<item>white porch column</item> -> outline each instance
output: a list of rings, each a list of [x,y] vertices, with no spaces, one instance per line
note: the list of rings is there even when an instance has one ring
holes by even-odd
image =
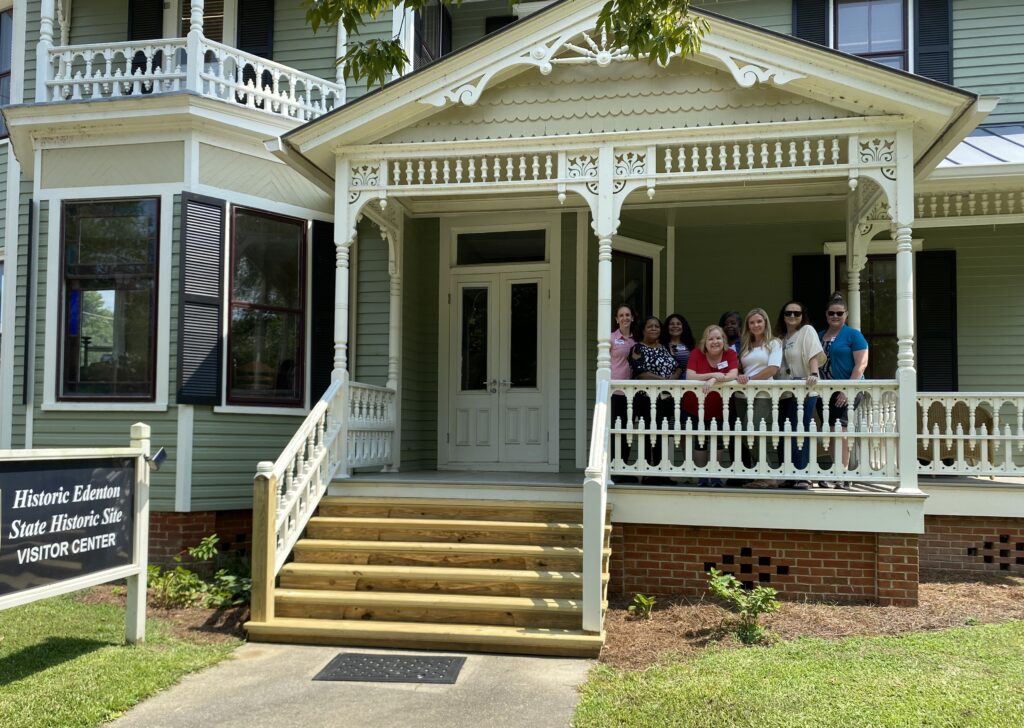
[[[339,157],[336,161],[335,188],[335,213],[334,240],[336,248],[335,306],[334,313],[334,364],[332,380],[349,381],[348,370],[349,265],[350,247],[355,240],[358,211],[354,209],[349,199],[350,167],[348,160]]]
[[[49,53],[53,46],[53,40],[55,9],[55,0],[41,0],[40,13],[39,40],[37,44],[36,61],[36,86],[35,97],[38,102],[47,100],[46,82],[52,79],[52,70],[50,66]]]
[[[611,288],[612,270],[612,238],[616,232],[619,224],[618,207],[614,198],[614,149],[607,145],[600,148],[598,158],[598,191],[593,205],[594,229],[599,241],[598,254],[597,323],[597,367],[596,378],[598,383],[611,380],[610,342],[612,314]]]
[[[402,273],[401,259],[404,234],[403,218],[399,216],[397,229],[389,231],[389,279],[390,283],[389,306],[389,335],[387,387],[395,392],[393,420],[396,424],[392,439],[392,460],[390,465],[384,468],[384,472],[398,472],[400,465],[401,441],[400,413],[401,409],[401,348],[402,326],[402,297],[401,293]]]
[[[895,200],[890,200],[893,234],[896,244],[897,279],[896,284],[897,330],[898,349],[896,377],[898,388],[898,405],[897,422],[899,430],[899,456],[900,492],[919,492],[917,460],[917,385],[913,346],[914,340],[914,311],[912,226],[914,213],[913,144],[910,130],[902,130],[897,137],[897,154]]]
[[[57,16],[60,27],[60,45],[63,46],[69,45],[70,41],[71,11],[71,0],[57,0],[56,6],[57,10]]]
[[[200,74],[204,61],[201,45],[204,29],[204,0],[191,0],[189,32],[187,36],[186,49],[186,89],[200,93],[202,92]]]

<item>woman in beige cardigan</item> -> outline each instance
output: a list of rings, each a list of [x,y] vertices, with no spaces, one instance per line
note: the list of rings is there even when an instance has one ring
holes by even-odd
[[[783,348],[783,362],[775,378],[782,380],[804,380],[809,388],[818,383],[819,367],[825,363],[825,356],[815,329],[811,324],[806,307],[798,301],[789,301],[781,309],[777,325]],[[802,445],[798,447],[799,438],[791,436],[791,461],[796,469],[805,470],[810,460],[810,443],[808,438],[802,438]],[[780,401],[780,420],[789,422],[795,432],[797,426],[798,401],[794,395],[784,396]],[[802,418],[803,431],[808,431],[816,409],[817,396],[808,396],[804,398]],[[795,489],[810,489],[810,482],[803,478],[792,485]],[[784,458],[784,438],[779,445],[780,463]]]

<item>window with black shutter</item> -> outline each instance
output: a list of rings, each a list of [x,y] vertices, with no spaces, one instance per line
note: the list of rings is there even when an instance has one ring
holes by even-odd
[[[916,279],[916,363],[918,375],[918,390],[923,391],[956,391],[958,387],[957,310],[956,253],[951,250],[919,251],[915,257]]]
[[[792,9],[792,35],[801,39],[827,46],[829,42],[829,0],[793,0]]]
[[[181,255],[179,316],[177,403],[221,405],[222,335],[223,267],[225,202],[185,193],[181,203]]]
[[[946,83],[952,83],[952,0],[915,0],[915,72],[923,76]]]
[[[312,225],[311,303],[310,312],[311,343],[310,358],[310,402],[316,402],[330,385],[334,364],[334,322],[336,251],[333,235],[333,223],[314,221]]]
[[[821,328],[824,321],[824,312],[831,293],[830,286],[831,277],[830,264],[830,256],[822,254],[818,255],[795,255],[792,259],[792,299],[804,304],[811,320],[806,322]]]

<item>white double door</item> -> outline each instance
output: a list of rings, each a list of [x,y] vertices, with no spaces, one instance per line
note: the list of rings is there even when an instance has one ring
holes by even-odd
[[[549,414],[557,399],[556,383],[546,362],[553,352],[544,352],[545,329],[552,324],[545,315],[549,295],[546,272],[502,272],[452,275],[449,374],[448,463],[454,466],[541,464],[549,462]]]

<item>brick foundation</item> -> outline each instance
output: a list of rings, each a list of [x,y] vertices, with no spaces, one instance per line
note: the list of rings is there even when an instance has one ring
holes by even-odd
[[[613,524],[610,592],[698,596],[706,593],[707,571],[712,567],[733,574],[750,588],[759,584],[775,587],[785,599],[817,599],[848,603],[874,602],[883,605],[916,606],[918,597],[918,537],[914,535],[767,529],[751,529],[628,524]]]
[[[250,510],[235,510],[231,511],[210,511],[186,513],[172,512],[150,512],[149,553],[150,563],[164,565],[170,563],[172,558],[191,546],[195,546],[203,537],[217,533],[222,553],[229,556],[247,557],[251,551],[252,525],[252,515]]]
[[[1009,518],[953,516],[925,516],[925,532],[920,538],[920,555],[922,568],[973,573],[1024,575],[1024,519]]]

